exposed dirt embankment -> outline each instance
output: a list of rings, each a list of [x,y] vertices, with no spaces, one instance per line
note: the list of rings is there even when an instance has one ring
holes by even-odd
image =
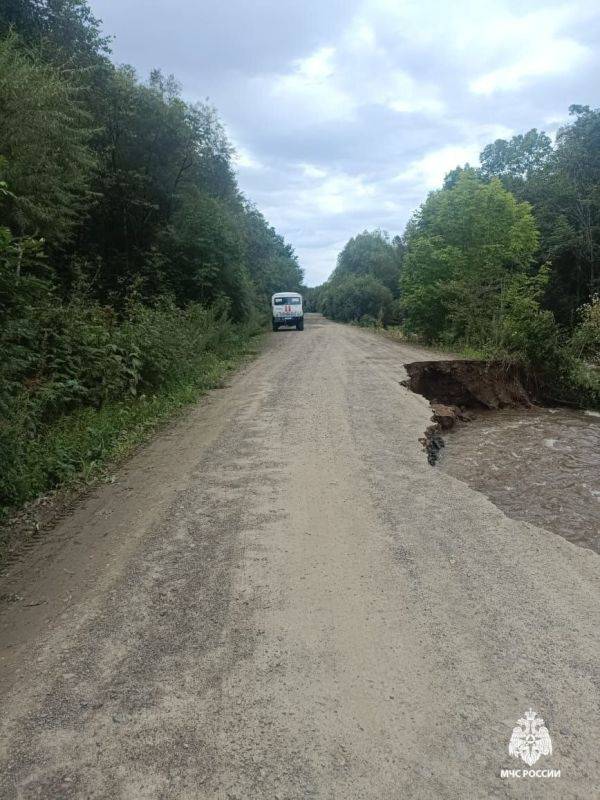
[[[428,461],[434,465],[440,449],[445,445],[440,433],[450,429],[458,422],[472,419],[473,411],[480,409],[493,410],[504,408],[529,407],[533,404],[530,395],[525,387],[527,381],[522,369],[517,366],[500,362],[471,360],[417,361],[404,365],[409,377],[404,383],[408,388],[430,400],[433,413],[433,424],[428,428],[422,441],[428,453]]]

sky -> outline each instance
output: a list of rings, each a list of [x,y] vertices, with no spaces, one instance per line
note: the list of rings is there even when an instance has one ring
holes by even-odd
[[[551,134],[567,121],[569,104],[600,105],[600,3],[596,0],[545,1],[515,0],[253,0],[89,0],[106,33],[113,35],[113,60],[133,65],[144,79],[155,66],[179,79],[186,101],[208,100],[216,106],[236,149],[236,167],[241,188],[296,251],[310,286],[323,282],[335,266],[336,256],[350,237],[366,229],[381,228],[393,235],[402,233],[407,220],[452,167],[468,162],[476,166],[480,150],[489,142],[537,127]]]

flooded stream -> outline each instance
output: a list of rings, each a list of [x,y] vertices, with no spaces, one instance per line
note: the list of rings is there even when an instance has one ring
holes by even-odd
[[[446,445],[440,454],[437,467],[462,480],[488,497],[511,518],[523,520],[560,534],[573,543],[600,552],[600,413],[568,410],[535,408],[480,413],[473,423],[464,424],[445,436]]]

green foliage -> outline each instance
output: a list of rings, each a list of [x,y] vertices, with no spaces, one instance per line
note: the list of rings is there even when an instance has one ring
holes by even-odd
[[[0,6],[0,367],[0,506],[20,503],[64,481],[93,472],[104,461],[179,404],[190,401],[240,356],[249,337],[265,326],[269,295],[276,290],[301,288],[303,275],[293,251],[239,191],[233,166],[233,149],[214,107],[184,102],[175,79],[155,70],[144,84],[130,67],[115,67],[108,59],[108,43],[85,0],[7,0]]]
[[[576,117],[574,123],[560,130],[557,137],[556,160],[556,171],[563,176],[569,187],[570,202],[566,219],[572,234],[565,243],[578,265],[579,277],[585,288],[586,301],[600,289],[600,110],[591,110],[586,106],[572,106],[570,110]]]
[[[576,357],[600,366],[600,296],[594,295],[589,302],[583,305],[579,310],[579,321],[572,334],[570,342],[571,350]]]
[[[531,210],[527,204],[518,202],[505,190],[497,179],[485,184],[469,171],[461,174],[453,187],[433,192],[412,221],[406,236],[407,250],[403,263],[401,282],[401,305],[406,318],[406,329],[430,341],[461,342],[468,346],[487,346],[491,342],[502,343],[501,321],[506,312],[507,300],[513,288],[530,265],[538,243],[538,236]]]
[[[380,230],[364,232],[350,239],[338,256],[337,265],[330,280],[336,282],[350,276],[365,275],[372,276],[391,291],[393,295],[397,297],[398,289],[399,261],[398,250],[389,240],[388,234]]]
[[[308,287],[304,289],[303,300],[304,310],[307,312],[316,312],[321,311],[321,297],[324,292],[324,285],[314,287]]]
[[[305,292],[305,303],[307,310],[317,310],[333,319],[346,322],[359,322],[364,325],[386,325],[398,316],[397,298],[399,290],[398,280],[403,253],[403,243],[399,240],[390,241],[388,235],[380,230],[366,231],[350,239],[338,256],[337,265],[328,282]]]
[[[547,398],[577,404],[600,405],[600,317],[598,295],[600,288],[600,109],[571,105],[572,122],[559,130],[554,147],[548,135],[535,129],[507,140],[498,140],[484,148],[480,156],[481,167],[458,166],[447,174],[442,189],[432,193],[408,224],[403,237],[392,242],[378,231],[366,232],[348,241],[328,282],[307,292],[306,307],[342,320],[362,320],[371,325],[378,315],[365,308],[365,298],[373,296],[372,287],[346,281],[358,275],[373,276],[392,289],[394,298],[380,318],[402,323],[402,335],[412,335],[446,348],[487,357],[508,359],[532,366]],[[389,283],[400,272],[399,291]]]
[[[540,304],[549,278],[549,270],[546,265],[537,275],[516,274],[503,287],[498,313],[494,320],[486,342],[493,356],[508,354],[513,357],[517,357],[532,365],[542,365],[549,370],[557,366],[558,355],[561,344],[561,334],[551,311],[542,309]]]
[[[0,207],[0,222],[19,235],[43,236],[49,244],[47,261],[63,292],[69,293],[82,269],[87,269],[95,298],[120,310],[133,285],[147,303],[165,292],[174,296],[179,305],[228,297],[233,318],[240,320],[253,315],[257,301],[267,305],[267,295],[275,288],[299,288],[303,277],[294,253],[239,193],[232,163],[233,149],[214,108],[206,104],[189,104],[182,100],[176,80],[154,69],[147,83],[140,82],[131,67],[116,68],[106,60],[106,41],[99,35],[97,24],[83,0],[30,0],[22,6],[11,5],[0,13],[0,30],[15,26],[0,42],[0,101],[6,111],[0,120],[0,155],[7,155],[3,176],[13,194]]]
[[[324,314],[335,320],[344,322],[361,321],[371,324],[385,324],[390,320],[393,298],[392,292],[372,275],[352,275],[329,282],[321,300],[321,307]]]
[[[552,269],[544,303],[562,323],[570,327],[575,324],[577,309],[600,289],[600,111],[584,106],[570,106],[573,121],[559,130],[554,149],[546,135],[534,129],[509,141],[499,140],[485,148],[481,155],[481,175],[486,179],[499,176],[504,184],[517,198],[531,203],[540,232],[540,247],[538,253],[538,265],[550,260]]]
[[[156,398],[184,394],[193,400],[194,389],[204,386],[206,368],[217,363],[225,364],[228,358],[243,350],[247,334],[229,320],[226,307],[215,305],[209,308],[193,304],[182,310],[167,300],[153,309],[136,301],[128,302],[126,318],[119,320],[112,309],[92,302],[83,294],[73,296],[67,303],[60,303],[55,294],[48,290],[46,302],[37,301],[34,314],[6,320],[0,335],[3,370],[0,397],[0,508],[18,504],[89,469],[91,463],[109,456],[121,437],[128,437],[128,420],[142,417],[151,423],[155,418]],[[105,438],[107,423],[111,434]]]
[[[250,277],[244,261],[244,238],[235,215],[224,202],[196,192],[188,196],[174,217],[170,235],[170,246],[165,250],[170,262],[169,281],[176,298],[181,302],[188,300],[209,303],[228,298],[232,306],[234,318],[240,320],[247,317],[254,301],[253,289]]]
[[[407,228],[400,297],[404,318],[404,330],[426,340],[466,352],[474,352],[484,357],[517,361],[532,367],[541,394],[554,402],[596,405],[600,404],[600,376],[585,367],[581,359],[585,356],[591,360],[600,357],[600,318],[597,300],[585,305],[580,312],[580,321],[571,338],[557,323],[553,311],[543,306],[554,275],[552,264],[535,265],[539,237],[530,205],[516,200],[495,177],[485,182],[476,171],[466,168],[454,170],[443,190],[433,192]]]
[[[264,305],[270,305],[270,295],[280,291],[306,291],[302,285],[302,273],[292,248],[265,220],[262,214],[251,204],[245,203],[244,208],[245,260],[252,279],[257,289],[258,297]]]
[[[543,132],[532,129],[523,135],[519,134],[513,137],[508,141],[500,139],[485,147],[480,156],[481,168],[481,175],[486,178],[505,176],[514,179],[525,179],[545,167],[552,157],[552,144],[550,138]]]
[[[443,186],[444,189],[450,189],[455,187],[461,177],[464,175],[475,178],[479,178],[481,174],[480,171],[472,167],[468,163],[463,166],[465,167],[458,166],[445,175]]]
[[[85,0],[4,0],[0,6],[0,36],[4,36],[13,28],[27,43],[40,49],[46,58],[58,64],[82,67],[100,63],[109,51],[109,39],[100,33],[99,22],[94,16]]]
[[[11,195],[5,199],[0,210],[0,221],[20,235],[39,235],[54,243],[63,241],[70,234],[90,200],[90,184],[95,158],[88,146],[91,135],[89,115],[82,106],[77,90],[59,69],[42,61],[37,53],[21,49],[16,35],[10,34],[0,44],[0,157],[4,158],[2,177],[10,187]]]

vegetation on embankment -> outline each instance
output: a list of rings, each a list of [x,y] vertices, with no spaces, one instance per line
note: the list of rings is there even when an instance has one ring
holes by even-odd
[[[548,136],[535,130],[507,141],[499,140],[483,149],[480,168],[458,167],[447,175],[442,188],[431,193],[407,225],[404,235],[391,241],[382,231],[364,232],[347,243],[328,282],[311,290],[310,304],[334,319],[377,325],[399,325],[405,336],[468,356],[519,364],[530,370],[554,402],[596,406],[600,405],[600,140],[600,111],[583,106],[572,106],[573,121],[559,130],[554,147]]]
[[[251,337],[264,326],[271,292],[302,287],[302,272],[293,251],[240,192],[235,175],[234,151],[213,107],[183,101],[176,80],[155,71],[142,83],[130,66],[116,67],[110,60],[109,44],[84,0],[21,0],[0,6],[0,386],[0,517],[43,491],[96,474],[102,465],[128,449],[149,427],[217,381],[248,348]]]
[[[194,305],[181,310],[171,306],[152,308],[135,305],[125,319],[119,322],[107,315],[106,309],[86,303],[84,309],[69,307],[52,310],[53,322],[64,325],[57,342],[59,350],[44,354],[52,363],[52,379],[14,393],[6,410],[10,425],[0,426],[0,446],[3,468],[0,477],[0,491],[5,511],[18,506],[55,487],[84,484],[100,475],[107,464],[126,454],[163,420],[183,405],[193,402],[206,390],[219,384],[225,374],[250,352],[262,327],[231,323],[225,312]],[[62,365],[55,363],[65,358],[69,361],[63,366],[78,375],[76,381],[61,374]]]
[[[18,552],[23,540],[62,513],[64,506],[86,489],[100,480],[112,480],[110,473],[114,466],[133,452],[136,447],[149,439],[161,424],[173,418],[180,410],[196,401],[206,391],[220,386],[227,373],[255,354],[264,332],[262,326],[257,330],[245,325],[233,325],[225,318],[219,324],[198,324],[197,338],[206,340],[190,361],[180,361],[170,377],[159,384],[155,390],[135,396],[109,400],[99,408],[84,406],[39,427],[35,436],[28,437],[16,426],[12,431],[13,442],[6,435],[0,445],[15,445],[11,458],[5,458],[9,471],[2,476],[2,490],[11,503],[0,518],[0,566],[4,562],[10,547],[15,546]],[[168,345],[161,352],[173,349]],[[19,420],[28,422],[23,414]],[[60,489],[58,494],[47,491]]]

